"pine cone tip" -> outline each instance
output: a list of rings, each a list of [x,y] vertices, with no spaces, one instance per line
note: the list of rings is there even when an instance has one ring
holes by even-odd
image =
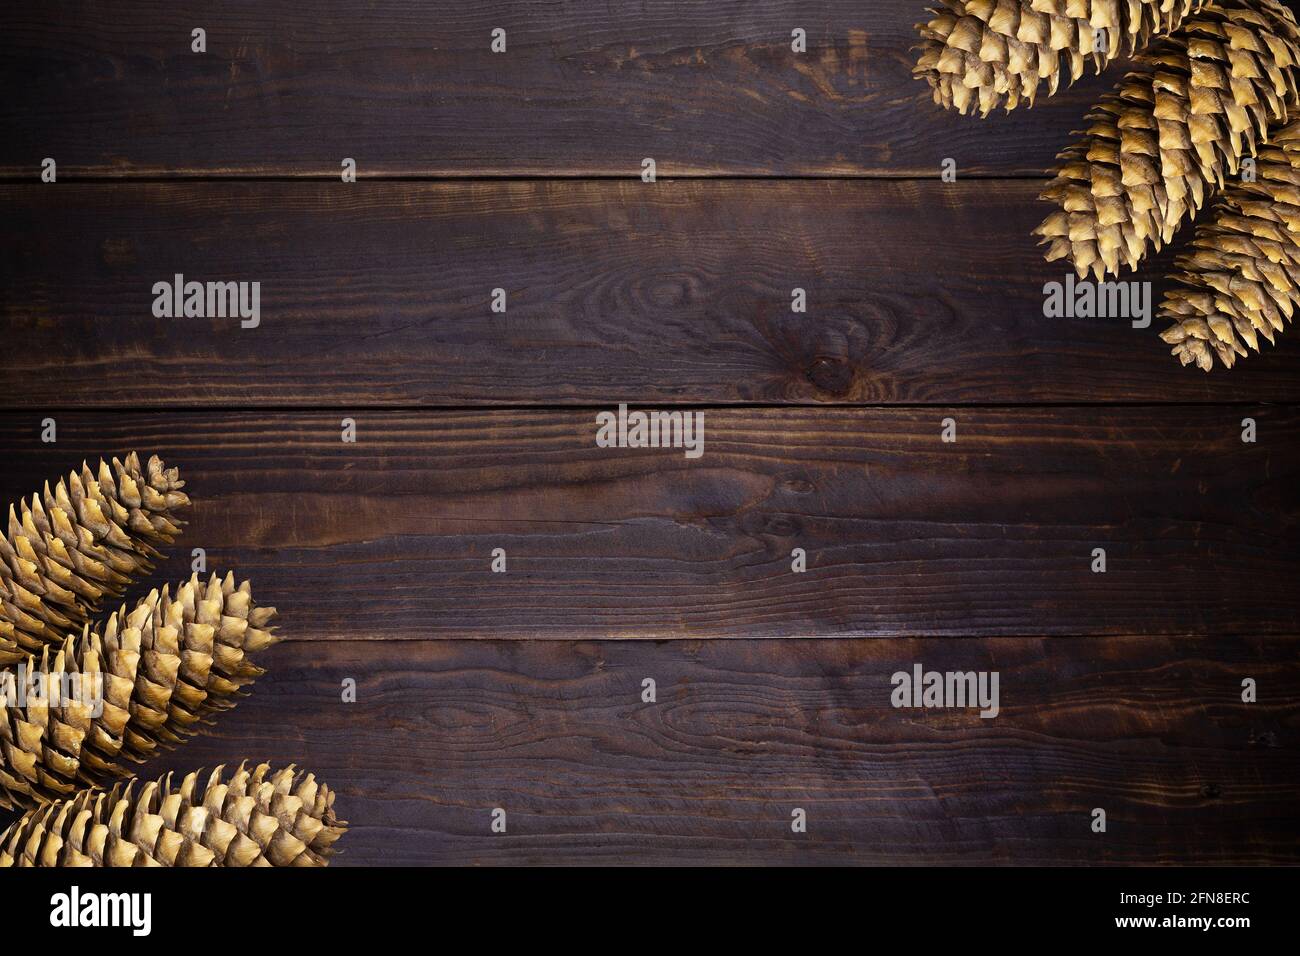
[[[53,485],[44,482],[43,492],[10,506],[7,532],[0,540],[0,663],[11,663],[49,643],[57,643],[98,612],[103,599],[119,596],[132,579],[151,570],[160,548],[177,538],[184,524],[176,514],[191,503],[177,469],[165,468],[161,459],[153,455],[142,470],[138,455],[132,451],[125,459],[100,460],[95,471],[86,463]]]

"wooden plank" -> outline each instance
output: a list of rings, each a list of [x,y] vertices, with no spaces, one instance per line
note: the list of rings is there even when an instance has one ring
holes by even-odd
[[[781,863],[1254,864],[1300,863],[1300,838],[1294,825],[1300,778],[1295,742],[1300,701],[1300,645],[1295,638],[1121,638],[1094,639],[656,642],[290,642],[268,651],[270,670],[247,701],[217,721],[213,734],[146,766],[148,774],[258,758],[306,766],[339,790],[337,808],[352,824],[337,864]],[[894,710],[890,676],[918,664],[937,671],[998,671],[1000,714],[987,720],[968,710]],[[1239,697],[1243,677],[1256,678],[1260,701],[1244,705]],[[507,810],[507,833],[488,832],[494,807]],[[807,810],[808,832],[791,833],[791,809]],[[357,680],[357,703],[340,703],[341,681]],[[1107,811],[1107,833],[1089,830],[1095,806]],[[656,704],[640,701],[645,677],[656,680]]]
[[[690,182],[648,185],[608,182],[452,184],[153,184],[0,188],[7,212],[0,233],[0,407],[92,406],[589,404],[616,401],[728,403],[1213,402],[1300,399],[1300,337],[1290,336],[1229,372],[1208,375],[1178,366],[1153,327],[1138,330],[1122,319],[1044,318],[1043,283],[1066,278],[1061,268],[1043,262],[1029,233],[1042,214],[1032,183]],[[179,273],[193,279],[261,282],[260,327],[241,330],[238,319],[155,319],[153,286]],[[791,312],[791,289],[807,292],[808,313]],[[489,308],[493,288],[507,290],[507,314]],[[1160,279],[1169,255],[1151,263],[1140,278]]]
[[[7,55],[0,62],[0,83],[12,93],[0,105],[0,174],[36,179],[42,158],[55,157],[62,175],[339,175],[343,157],[356,158],[361,175],[640,175],[642,158],[654,157],[662,175],[937,175],[943,158],[954,157],[965,174],[1042,174],[1092,104],[1123,72],[1118,67],[1028,111],[980,122],[935,107],[925,84],[912,78],[914,23],[924,15],[916,0],[744,0],[594,4],[573,0],[497,0],[489,5],[407,0],[280,2],[238,0],[215,7],[200,0],[122,0],[109,6],[83,0],[56,4],[6,4],[0,14]],[[490,52],[491,30],[507,30],[507,53]],[[791,52],[791,30],[807,30],[808,53]],[[207,30],[207,53],[191,53],[191,30]]]
[[[704,456],[689,460],[681,449],[600,449],[593,410],[356,412],[357,443],[340,442],[340,413],[57,413],[58,445],[40,444],[41,413],[0,415],[1,501],[15,499],[89,457],[137,448],[181,467],[197,500],[191,528],[159,580],[189,576],[189,548],[205,547],[210,565],[252,577],[263,600],[284,608],[288,631],[311,638],[635,638],[1300,633],[1300,495],[1300,409],[1253,407],[1259,441],[1241,443],[1242,407],[871,409],[704,409]],[[494,548],[507,551],[507,573],[489,572]],[[939,440],[944,417],[956,420],[958,442]],[[1107,551],[1107,573],[1091,573],[1092,551]],[[806,549],[807,572],[792,573],[794,548]]]

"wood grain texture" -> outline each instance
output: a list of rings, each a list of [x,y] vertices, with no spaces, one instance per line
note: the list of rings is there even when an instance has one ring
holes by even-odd
[[[473,4],[417,0],[313,0],[294,4],[239,0],[216,7],[197,1],[120,0],[110,5],[85,0],[55,4],[6,4],[0,14],[7,55],[0,62],[0,83],[12,93],[0,105],[0,174],[36,179],[43,156],[56,157],[62,175],[318,175],[337,179],[343,157],[356,158],[362,175],[639,175],[642,158],[655,157],[662,175],[937,175],[943,158],[953,157],[965,174],[1041,174],[1096,99],[1123,71],[1117,66],[1033,110],[981,123],[944,112],[932,103],[925,83],[912,79],[914,24],[925,8],[915,0],[742,0],[595,4],[572,0],[495,0]],[[808,53],[792,53],[789,38],[796,25],[808,30]],[[507,53],[490,53],[490,33],[496,26],[507,30]],[[191,29],[207,29],[207,53],[191,53]]]
[[[1124,638],[1060,639],[665,642],[288,642],[268,651],[270,670],[247,700],[202,738],[144,768],[149,774],[254,758],[306,765],[339,790],[337,809],[353,823],[335,865],[397,864],[728,863],[1294,864],[1300,861],[1300,838],[1293,823],[1300,773],[1296,747],[1300,698],[1300,645],[1295,638]],[[894,710],[889,676],[918,662],[930,670],[998,670],[1001,713],[991,721],[966,710]],[[1242,677],[1258,680],[1259,703],[1240,702]],[[488,832],[493,807],[507,809],[507,834]],[[790,832],[793,807],[808,811],[808,833]],[[1091,810],[1107,809],[1108,833],[1090,832]],[[357,703],[340,703],[341,680],[357,679]],[[657,681],[657,704],[639,700],[644,677]]]
[[[697,461],[674,449],[619,450],[595,447],[595,414],[588,410],[357,412],[358,443],[341,443],[338,413],[58,413],[58,446],[40,444],[40,414],[0,415],[0,456],[6,463],[1,500],[14,500],[90,456],[136,448],[180,467],[197,502],[191,525],[160,580],[189,576],[189,548],[204,547],[212,568],[230,568],[257,581],[259,599],[283,607],[288,631],[310,638],[658,638],[1299,633],[1300,414],[1295,408],[1251,408],[1260,442],[1241,443],[1241,408],[851,409],[705,409],[705,452]],[[490,553],[497,546],[508,552],[508,573],[490,574]],[[940,442],[940,420],[953,415],[959,442]],[[1108,573],[1090,573],[1092,549],[1107,549]],[[791,551],[807,550],[808,572],[791,573]]]
[[[1045,169],[1121,66],[1029,111],[981,122],[941,112],[909,71],[921,0],[584,3],[573,0],[231,2],[78,1],[1,9],[0,274],[0,502],[14,500],[88,458],[138,449],[180,465],[197,500],[190,527],[148,584],[188,577],[193,547],[280,608],[285,642],[263,656],[271,671],[213,733],[141,769],[146,774],[251,758],[303,764],[331,783],[352,826],[339,865],[459,863],[1102,863],[1299,864],[1300,722],[1300,336],[1219,376],[1179,369],[1155,334],[1114,320],[1046,320],[1040,289],[1063,272],[1043,263],[1028,233],[1041,217],[1035,180]],[[705,455],[595,448],[595,412],[623,401],[704,411]],[[892,709],[889,676],[912,667],[999,671],[1001,714]],[[153,284],[180,272],[192,279],[261,281],[263,323],[152,318]],[[1158,292],[1175,248],[1143,268]],[[362,184],[338,182],[342,157],[357,158]],[[36,183],[43,157],[58,159],[58,185]],[[635,182],[645,156],[658,161],[658,184]],[[945,157],[958,161],[958,184],[934,181]],[[508,29],[509,53],[489,53],[489,31]],[[808,29],[809,53],[789,52],[792,27]],[[489,833],[491,808],[508,809],[508,833]],[[808,810],[809,833],[790,833],[791,808]],[[506,317],[488,311],[496,286],[510,293]],[[808,290],[809,314],[789,312],[794,286]],[[339,442],[342,417],[357,419],[359,443]],[[207,29],[209,53],[188,51],[193,27]],[[1259,681],[1259,703],[1240,702],[1242,678]],[[489,573],[494,547],[507,549],[509,573]],[[1258,421],[1258,444],[1239,441],[1244,416]],[[938,440],[943,417],[957,419],[958,443]],[[44,417],[58,420],[58,444],[40,443]],[[1094,547],[1107,549],[1108,573],[1089,573]],[[807,549],[808,573],[790,573],[794,547]],[[358,703],[339,702],[344,678],[358,681]],[[1109,832],[1089,832],[1096,806],[1107,809]],[[658,703],[640,702],[643,678],[656,679]]]
[[[626,400],[666,403],[1220,402],[1300,399],[1300,337],[1288,336],[1230,372],[1208,375],[1178,366],[1153,328],[1135,330],[1123,319],[1044,318],[1042,284],[1065,278],[1062,269],[1043,262],[1029,232],[1042,214],[1031,183],[697,182],[670,183],[304,184],[265,183],[14,186],[0,188],[7,214],[0,228],[0,339],[15,346],[0,351],[0,407],[78,406],[603,404]],[[154,319],[152,288],[178,272],[190,279],[261,281],[261,327],[242,331],[236,319]],[[507,314],[490,312],[491,289],[507,290]],[[1151,261],[1139,278],[1159,280],[1171,259]],[[795,286],[808,292],[808,314],[790,311]]]

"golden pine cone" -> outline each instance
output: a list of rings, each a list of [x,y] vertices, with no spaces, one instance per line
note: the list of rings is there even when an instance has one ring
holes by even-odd
[[[119,597],[132,577],[152,570],[151,560],[160,556],[154,546],[170,543],[179,533],[182,524],[174,513],[190,503],[176,469],[166,469],[155,455],[142,471],[137,454],[132,453],[123,461],[113,458],[111,466],[101,460],[96,475],[84,463],[81,470],[21,504],[21,517],[10,507],[8,535],[0,538],[0,665],[14,663],[47,643],[57,643],[89,621],[105,597]]]
[[[1061,165],[1042,197],[1059,207],[1035,231],[1048,247],[1047,260],[1069,260],[1081,277],[1093,272],[1098,279],[1119,271],[1122,263],[1134,268],[1151,247],[1161,248],[1183,222],[1203,206],[1207,191],[1223,185],[1228,174],[1237,174],[1241,158],[1254,155],[1270,125],[1282,124],[1298,106],[1297,69],[1300,65],[1300,32],[1290,11],[1275,0],[1220,0],[1187,19],[1180,29],[1135,58],[1147,71],[1130,73],[1089,117],[1092,124],[1083,138],[1060,155]]]
[[[1010,111],[1023,103],[1033,106],[1041,83],[1047,82],[1049,95],[1056,94],[1062,74],[1068,73],[1070,83],[1080,78],[1089,59],[1098,73],[1116,58],[1144,47],[1154,36],[1175,30],[1187,15],[1198,10],[1208,0],[943,0],[944,9],[930,9],[933,19],[916,27],[923,40],[914,74],[930,83],[937,104],[964,114],[978,110],[982,117],[999,107]],[[1097,31],[1105,31],[1103,44],[1097,45]]]
[[[0,835],[0,867],[65,866],[325,866],[346,826],[333,811],[334,793],[311,774],[296,773],[292,766],[273,772],[263,763],[250,772],[242,763],[227,782],[219,766],[201,786],[196,773],[190,773],[174,788],[171,773],[153,782],[128,781],[105,791],[83,790],[74,797],[29,811]]]
[[[1184,365],[1194,363],[1207,372],[1213,367],[1215,355],[1229,369],[1249,348],[1259,352],[1258,334],[1271,343],[1300,305],[1300,120],[1284,128],[1258,155],[1255,182],[1238,182],[1227,187],[1213,207],[1211,220],[1198,228],[1189,250],[1176,262],[1175,286],[1166,293],[1159,315],[1176,323],[1160,335]]]
[[[254,605],[247,581],[236,588],[232,574],[223,579],[214,575],[205,586],[196,575],[176,589],[175,596],[155,590],[129,611],[124,607],[107,619],[101,635],[87,627],[79,638],[74,636],[0,677],[0,691],[7,706],[0,713],[0,807],[29,807],[39,802],[67,797],[78,788],[128,775],[122,761],[140,762],[198,732],[198,723],[235,704],[243,688],[264,672],[247,657],[276,641],[269,624],[276,609]],[[81,695],[66,697],[54,689],[78,687],[70,678],[60,682],[60,675],[76,675]],[[49,696],[33,699],[39,674]],[[15,695],[21,681],[26,704],[19,706]]]

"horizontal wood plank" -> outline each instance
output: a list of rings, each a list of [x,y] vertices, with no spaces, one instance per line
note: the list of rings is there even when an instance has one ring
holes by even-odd
[[[1251,407],[1259,441],[1241,442],[1242,407],[915,409],[704,409],[705,452],[692,461],[679,449],[597,448],[595,412],[587,410],[356,412],[357,443],[340,441],[341,413],[57,413],[58,444],[41,444],[41,414],[0,415],[1,501],[16,499],[89,457],[137,448],[180,467],[196,497],[192,524],[159,580],[189,576],[190,548],[205,548],[209,565],[252,577],[263,600],[283,607],[290,632],[315,639],[422,638],[635,638],[1300,633],[1300,411],[1293,407]],[[958,442],[940,441],[941,419],[955,420]],[[507,552],[507,573],[489,571],[494,548]],[[1107,573],[1090,571],[1095,547],[1107,550]],[[796,547],[807,551],[807,572],[791,571]]]
[[[1119,66],[1029,111],[979,122],[935,107],[925,84],[912,78],[914,25],[925,9],[917,0],[711,0],[602,4],[570,0],[501,0],[470,4],[438,0],[313,0],[297,3],[124,0],[110,4],[78,0],[53,4],[5,4],[0,15],[7,56],[0,58],[0,83],[9,93],[0,104],[0,174],[36,179],[43,157],[56,158],[61,176],[182,175],[312,175],[338,178],[344,157],[356,159],[360,175],[600,175],[637,177],[644,157],[655,157],[661,175],[936,175],[950,156],[965,174],[1042,174],[1098,96],[1118,79]],[[791,30],[807,30],[808,52],[791,52]],[[207,30],[207,52],[191,52],[191,30]],[[506,29],[506,53],[491,53],[491,31]]]
[[[1282,335],[1278,347],[1210,375],[1179,366],[1153,327],[1135,330],[1126,320],[1045,318],[1043,283],[1065,279],[1063,269],[1043,262],[1029,233],[1042,214],[1032,183],[692,182],[669,183],[303,184],[266,183],[0,186],[6,213],[0,227],[0,407],[96,406],[602,404],[619,401],[730,403],[1204,402],[1300,400],[1300,336]],[[179,273],[190,280],[260,282],[260,327],[243,330],[238,319],[154,318],[154,287]],[[1139,276],[1159,281],[1170,263],[1166,253]],[[807,313],[791,311],[794,288],[806,290]],[[490,310],[495,288],[506,290],[506,314]]]
[[[1116,638],[1092,639],[665,642],[286,642],[263,655],[271,668],[246,702],[217,721],[212,734],[144,767],[147,774],[256,759],[307,766],[338,790],[337,810],[352,823],[337,865],[395,864],[732,863],[1296,864],[1300,859],[1295,810],[1300,784],[1296,745],[1300,696],[1300,645],[1295,638]],[[1000,714],[987,720],[970,710],[900,710],[890,706],[891,674],[919,663],[929,671],[998,671]],[[490,815],[497,806],[507,811],[507,833],[490,833]],[[1241,680],[1257,680],[1259,702],[1241,703]],[[341,704],[341,681],[357,680],[357,703]],[[807,811],[807,833],[791,833],[791,810]],[[1096,806],[1107,811],[1107,833],[1089,829]],[[645,677],[656,680],[656,704],[640,700]]]

